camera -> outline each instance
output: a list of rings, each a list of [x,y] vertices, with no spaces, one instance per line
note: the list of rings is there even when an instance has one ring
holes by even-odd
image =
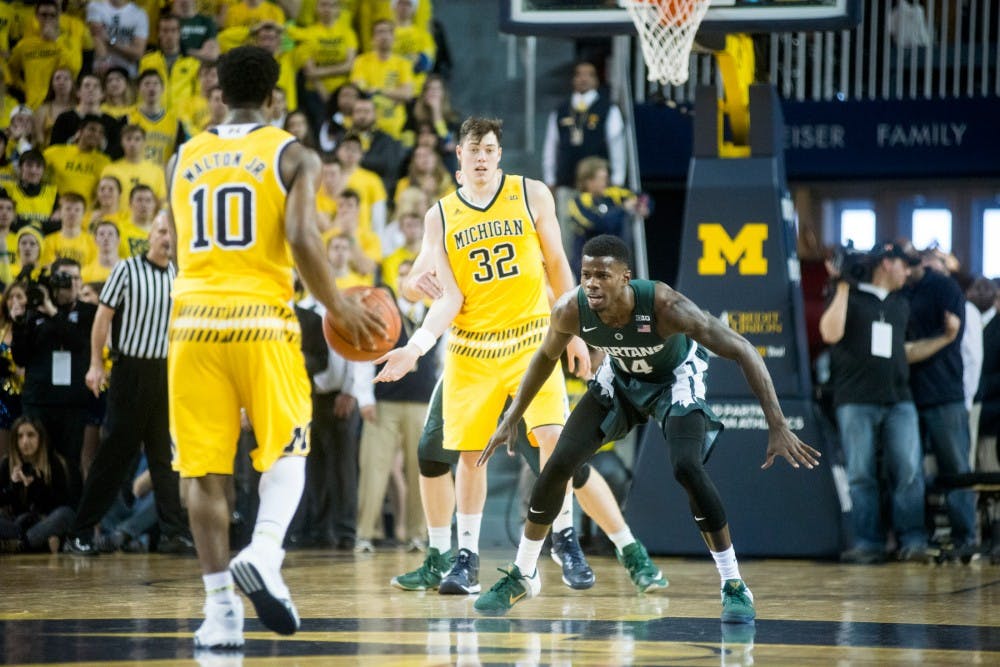
[[[31,463],[24,461],[21,465],[21,472],[22,476],[27,477],[37,477],[37,473],[35,469]]]
[[[65,273],[50,273],[43,268],[37,279],[32,280],[28,277],[28,283],[26,289],[27,309],[37,309],[44,303],[45,297],[45,293],[42,289],[44,286],[48,291],[50,298],[53,296],[54,290],[71,288],[73,284],[72,276]],[[27,275],[30,276],[30,267],[25,268],[29,270]]]
[[[859,250],[854,247],[853,242],[849,241],[847,245],[835,249],[831,261],[835,270],[839,273],[840,278],[854,285],[870,280],[873,266],[872,255],[868,252]]]

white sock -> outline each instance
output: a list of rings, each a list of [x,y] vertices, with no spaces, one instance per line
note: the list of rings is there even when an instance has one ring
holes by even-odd
[[[467,549],[474,553],[478,553],[479,541],[479,536],[482,514],[465,514],[457,513],[458,549]]]
[[[259,508],[250,548],[266,560],[272,567],[280,567],[284,554],[282,546],[286,532],[298,506],[304,488],[305,476],[305,457],[297,456],[286,456],[278,459],[267,472],[263,473],[259,485]]]
[[[438,527],[428,526],[428,531],[429,547],[436,549],[442,554],[450,550],[452,541],[450,524],[443,527]]]
[[[552,523],[551,530],[554,534],[561,532],[567,528],[572,528],[574,524],[573,521],[573,492],[568,492],[564,497],[564,501],[561,510]]]
[[[720,552],[710,551],[718,570],[722,584],[729,579],[742,579],[735,554],[734,548],[731,545],[727,550]]]
[[[531,576],[535,574],[537,568],[537,564],[544,540],[531,540],[522,534],[514,563],[522,574],[526,576]]]
[[[207,602],[219,604],[231,604],[235,596],[234,581],[230,572],[226,569],[225,571],[202,575],[205,590]]]
[[[622,530],[608,535],[608,537],[614,544],[619,553],[623,552],[625,548],[636,541],[629,527],[625,526]]]

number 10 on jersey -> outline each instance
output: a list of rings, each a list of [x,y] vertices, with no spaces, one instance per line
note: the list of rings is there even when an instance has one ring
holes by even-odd
[[[256,233],[256,211],[255,191],[246,185],[230,184],[213,189],[206,185],[200,186],[191,193],[190,201],[192,206],[193,231],[191,245],[191,252],[200,252],[209,250],[214,245],[224,250],[243,249],[254,245]]]

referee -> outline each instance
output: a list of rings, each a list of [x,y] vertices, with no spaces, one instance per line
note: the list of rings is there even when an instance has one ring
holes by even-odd
[[[64,551],[81,555],[94,555],[93,530],[113,503],[121,486],[132,470],[140,445],[144,445],[153,484],[160,529],[159,551],[176,553],[192,551],[180,503],[178,475],[172,469],[167,403],[167,330],[171,304],[170,293],[176,271],[171,263],[172,245],[166,221],[161,216],[150,230],[148,253],[117,262],[100,295],[100,303],[91,334],[91,361],[86,377],[87,385],[96,396],[107,378],[103,358],[103,348],[111,330],[114,367],[109,389],[107,418],[103,438],[89,472],[74,524]]]

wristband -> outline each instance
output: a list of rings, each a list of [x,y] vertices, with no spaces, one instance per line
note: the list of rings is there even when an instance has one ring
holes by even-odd
[[[433,348],[437,341],[437,337],[426,328],[420,327],[414,332],[410,338],[409,343],[413,344],[418,350],[421,357]]]

